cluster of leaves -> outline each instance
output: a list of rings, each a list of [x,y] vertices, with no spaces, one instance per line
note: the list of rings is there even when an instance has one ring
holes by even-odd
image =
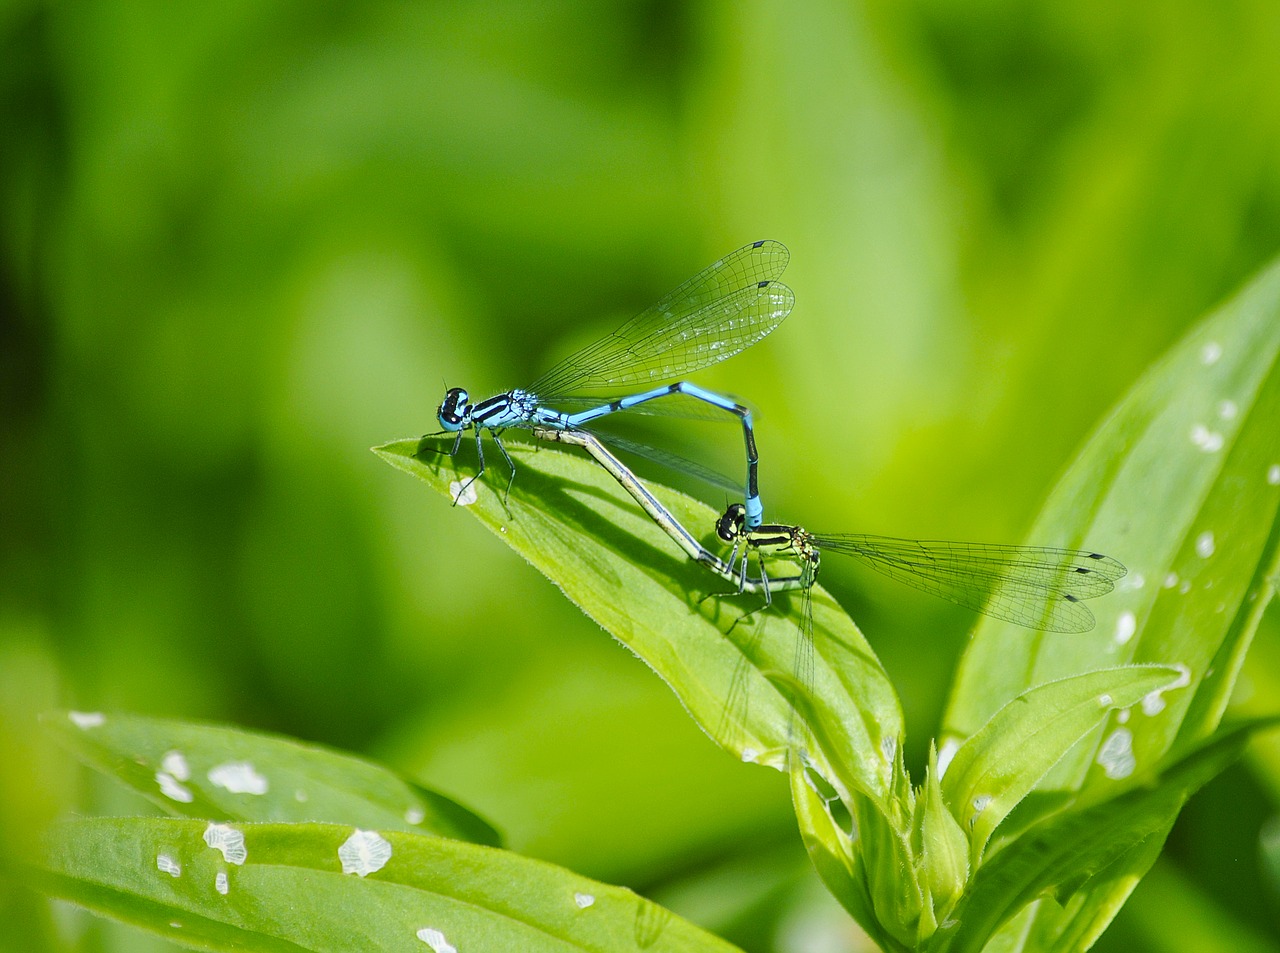
[[[922,785],[914,786],[902,763],[903,717],[893,686],[857,627],[821,587],[812,590],[812,677],[793,676],[797,609],[782,596],[777,611],[759,612],[738,598],[708,598],[724,585],[684,558],[594,463],[571,454],[527,445],[512,448],[518,477],[507,501],[485,488],[465,507],[662,676],[714,741],[743,757],[787,770],[801,832],[815,866],[832,893],[885,950],[1086,950],[1153,862],[1185,798],[1230,762],[1262,722],[1219,728],[1228,694],[1274,586],[1280,547],[1280,461],[1275,458],[1274,422],[1280,415],[1280,268],[1272,268],[1235,300],[1205,321],[1137,384],[1064,477],[1032,533],[1037,543],[1092,547],[1122,557],[1131,571],[1117,593],[1097,604],[1098,626],[1086,636],[1032,635],[991,619],[981,623],[957,677],[940,752],[932,750]],[[203,821],[147,818],[98,819],[69,822],[52,830],[40,874],[49,892],[206,949],[346,949],[355,935],[380,948],[484,948],[712,950],[726,945],[627,891],[496,849],[491,828],[461,808],[366,762],[242,732],[130,719],[54,720],[58,733],[87,760],[182,817],[236,822],[246,854],[238,862],[213,844]],[[459,476],[443,442],[412,440],[379,447],[380,456],[446,494],[457,493]],[[376,831],[383,865],[344,873],[354,828]],[[715,514],[701,503],[658,489],[663,502],[687,527],[710,529]],[[225,766],[248,772],[260,785],[227,785]]]

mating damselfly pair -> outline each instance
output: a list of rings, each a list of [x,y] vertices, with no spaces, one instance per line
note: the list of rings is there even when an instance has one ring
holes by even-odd
[[[517,473],[500,437],[508,427],[530,429],[538,438],[581,446],[598,462],[689,557],[730,583],[737,593],[761,593],[767,606],[778,589],[800,589],[807,595],[817,578],[823,551],[845,554],[890,577],[969,609],[1034,630],[1075,633],[1091,630],[1095,620],[1083,601],[1109,592],[1126,571],[1116,559],[1094,552],[1064,548],[911,540],[872,535],[811,533],[796,525],[765,522],[758,477],[758,457],[752,412],[742,403],[679,378],[738,354],[776,329],[795,305],[793,292],[778,280],[790,257],[781,242],[761,241],[744,247],[700,272],[617,330],[562,360],[534,383],[474,403],[464,388],[449,388],[436,414],[445,433],[456,434],[451,452],[456,455],[466,430],[473,430],[479,466],[463,490],[485,472],[482,437],[488,429],[509,468],[508,492]],[[741,502],[732,503],[715,523],[715,535],[728,549],[722,556],[711,550],[673,515],[586,425],[617,412],[660,412],[664,403],[678,396],[695,399],[710,410],[736,416],[743,430],[747,467]],[[678,457],[649,449],[643,454],[679,464]],[[797,636],[802,644],[807,637],[807,605]],[[786,572],[770,571],[785,563]]]

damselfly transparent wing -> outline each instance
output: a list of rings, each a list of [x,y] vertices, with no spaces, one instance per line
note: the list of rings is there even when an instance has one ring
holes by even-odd
[[[794,306],[794,293],[776,280],[790,259],[786,247],[777,241],[761,241],[742,248],[717,261],[610,334],[561,361],[526,389],[542,400],[553,402],[556,397],[640,385],[657,385],[727,359],[762,339],[782,322]]]
[[[594,433],[596,437],[611,448],[640,457],[677,472],[683,473],[716,488],[732,494],[740,494],[743,486],[741,478],[735,480],[715,470],[675,453],[647,444],[609,434]]]
[[[905,584],[986,615],[1036,630],[1070,633],[1083,633],[1093,628],[1094,616],[1080,601],[1109,593],[1128,570],[1114,558],[1091,552],[1066,549],[939,541],[924,541],[855,534],[813,535],[812,542],[825,552],[837,552],[855,558],[871,568]]]
[[[797,553],[788,545],[750,545],[744,541],[733,564],[739,576],[747,572],[752,556],[756,558],[761,582],[776,595],[779,591],[799,589],[800,616],[790,634],[789,668],[779,672],[760,656],[763,622],[771,610],[760,604],[740,618],[727,634],[741,651],[730,680],[715,737],[746,760],[785,769],[791,756],[806,753],[814,743],[806,718],[812,704],[815,675],[812,588],[815,578],[806,563],[798,563]],[[763,675],[769,682],[768,692],[782,696],[788,709],[785,730],[780,736],[766,725],[752,722],[752,693],[766,690],[758,679]],[[748,737],[767,738],[773,736],[776,745],[760,751],[745,745],[741,739]],[[741,629],[748,630],[741,637],[732,634]],[[774,658],[787,658],[785,651]]]

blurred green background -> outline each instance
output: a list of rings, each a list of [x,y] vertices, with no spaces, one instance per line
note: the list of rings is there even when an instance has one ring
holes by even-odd
[[[643,891],[752,950],[842,951],[866,948],[807,872],[780,775],[736,763],[702,736],[659,680],[472,520],[377,460],[368,446],[430,430],[446,382],[482,396],[521,384],[733,248],[766,236],[789,244],[796,311],[764,344],[698,377],[757,406],[765,502],[777,516],[823,529],[1016,542],[1076,447],[1125,388],[1194,320],[1280,250],[1280,7],[1269,0],[1134,3],[911,0],[902,3],[434,2],[69,5],[12,0],[0,6],[0,759],[0,822],[18,832],[58,810],[138,810],[118,792],[73,775],[34,732],[32,713],[55,705],[205,718],[287,733],[379,757],[489,816],[516,850]],[[1161,862],[1099,948],[1280,950],[1280,745],[1262,745],[1190,804]],[[862,626],[898,685],[909,721],[908,763],[918,774],[972,616],[832,565],[823,578]],[[47,919],[40,901],[0,884],[12,948],[165,949],[161,943],[87,919]],[[663,423],[668,444],[738,473],[741,441],[733,425]],[[1250,711],[1280,696],[1274,610],[1242,682]]]

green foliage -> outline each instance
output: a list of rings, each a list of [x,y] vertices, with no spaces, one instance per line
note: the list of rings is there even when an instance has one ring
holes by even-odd
[[[487,824],[446,798],[408,783],[376,765],[313,746],[228,728],[122,716],[75,713],[46,718],[50,731],[86,761],[174,813],[215,821],[142,818],[103,818],[58,823],[47,832],[39,860],[21,872],[49,893],[170,938],[181,945],[210,950],[349,950],[356,938],[376,949],[427,949],[440,933],[435,953],[460,948],[613,951],[628,950],[713,951],[733,948],[636,894],[489,846],[497,837]]]
[[[547,448],[514,445],[509,448],[518,473],[504,505],[505,477],[480,487],[476,501],[465,508],[554,582],[593,619],[641,657],[677,694],[704,731],[737,756],[782,767],[795,730],[795,715],[788,703],[797,642],[797,623],[787,607],[799,608],[797,594],[781,593],[776,600],[782,611],[761,612],[762,597],[732,593],[731,587],[684,557],[605,472],[585,457]],[[860,631],[823,589],[812,589],[814,666],[810,704],[816,716],[811,727],[824,736],[816,767],[844,791],[861,790],[882,801],[891,794],[891,755],[901,736],[901,714],[891,685]],[[447,494],[468,477],[445,452],[454,440],[443,437],[400,441],[376,449],[384,459]],[[687,496],[657,486],[653,491],[684,526],[703,530],[709,542],[717,513]]]
[[[381,834],[335,825],[250,823],[231,826],[234,847],[218,848],[228,829],[200,821],[145,818],[102,818],[60,823],[49,832],[45,867],[39,876],[44,890],[196,949],[269,951],[430,950],[476,949],[616,953],[623,951],[729,951],[733,948],[626,889],[601,884],[562,869],[502,851],[443,838],[397,832]]]
[[[716,753],[663,684],[473,521],[365,452],[370,442],[427,430],[446,381],[484,395],[531,379],[728,249],[764,236],[788,243],[797,310],[770,340],[697,378],[757,406],[765,506],[814,528],[1003,542],[1051,538],[1028,524],[1089,429],[1198,316],[1280,249],[1280,6],[1269,0],[1190,4],[919,0],[865,4],[485,2],[341,5],[102,3],[74,8],[19,0],[0,19],[0,641],[0,835],[18,859],[51,816],[138,810],[136,795],[82,776],[36,724],[36,713],[66,707],[161,714],[272,730],[361,754],[447,792],[499,824],[513,849],[609,882],[630,884],[756,953],[794,952],[815,939],[865,947],[805,862],[779,778]],[[1016,636],[967,662],[950,715],[942,716],[972,615],[828,560],[822,581],[868,636],[901,701],[903,765],[942,790],[927,751],[936,733],[941,761],[1027,687],[1128,661],[1183,663],[1197,653],[1155,637],[1221,626],[1210,588],[1167,592],[1114,522],[1099,520],[1075,538],[1124,559],[1146,584],[1093,602],[1103,639],[1133,610],[1134,638],[1108,655],[1091,642]],[[1280,950],[1280,867],[1272,818],[1280,809],[1280,733],[1270,733],[1180,814],[1167,849],[1097,945],[1098,953]],[[1201,731],[1235,679],[1228,715],[1266,715],[1280,696],[1280,614],[1273,599],[1248,653],[1233,634],[1159,716],[1112,714],[999,825],[983,857],[1078,798],[1105,800],[1162,763],[1166,731]],[[1,948],[30,953],[136,953],[172,945],[63,908],[0,876]],[[1148,541],[1208,487],[1180,469],[1188,435],[1174,427],[1142,457],[1130,526]],[[737,430],[667,421],[650,439],[735,474],[742,454]],[[846,907],[859,903],[839,831],[816,795],[805,836]],[[965,864],[936,796],[917,816],[941,896]],[[747,703],[768,715],[789,668],[786,644],[743,669]],[[1106,923],[1136,870],[1123,863],[1073,896]],[[1040,900],[1002,947],[1054,946],[1057,900]],[[1121,727],[1132,729],[1133,778],[1106,779],[1095,753]],[[1211,404],[1200,417],[1203,465],[1221,464],[1235,431]],[[1207,367],[1189,361],[1182,387],[1201,389]],[[1255,493],[1258,474],[1238,468],[1235,486]],[[1219,530],[1211,573],[1234,546]],[[780,708],[761,752],[790,719]],[[1079,647],[1080,665],[1048,670]],[[1177,594],[1207,615],[1184,617]]]
[[[317,746],[236,729],[115,714],[111,716],[58,714],[44,719],[46,729],[83,761],[125,783],[160,808],[176,816],[244,821],[324,821],[377,829],[429,833],[495,846],[501,841],[497,832],[485,821],[444,796],[402,778],[382,766]]]
[[[1049,502],[1038,531],[1071,545],[1111,533],[1137,571],[1103,616],[1101,630],[1062,644],[985,621],[969,651],[953,700],[953,727],[1023,678],[1027,683],[950,748],[945,766],[932,749],[922,786],[914,787],[904,765],[902,719],[895,691],[857,627],[822,589],[783,597],[767,612],[687,560],[604,471],[582,456],[539,446],[512,446],[517,478],[509,495],[482,483],[470,494],[446,436],[397,442],[375,449],[382,458],[460,503],[654,669],[722,748],[788,772],[803,842],[829,890],[885,950],[978,953],[984,949],[1083,950],[1092,944],[1153,860],[1183,801],[1238,756],[1250,734],[1278,718],[1215,732],[1224,700],[1273,591],[1280,541],[1270,436],[1280,396],[1280,265],[1198,329],[1145,377],[1093,439]],[[48,719],[49,728],[76,754],[173,813],[237,822],[104,819],[58,824],[35,867],[44,890],[200,949],[330,949],[356,934],[383,948],[418,939],[446,951],[451,937],[504,949],[728,949],[727,945],[631,893],[490,847],[494,830],[462,807],[367,762],[281,739],[207,726],[72,713]],[[654,490],[682,524],[711,528],[716,512],[676,491]],[[1165,473],[1162,512],[1181,514],[1181,522],[1141,519],[1156,448]],[[814,661],[802,674],[798,617],[810,621]],[[1192,422],[1230,399],[1222,434]],[[1194,370],[1210,379],[1198,389],[1184,386]],[[1122,653],[1137,663],[1111,665]]]
[[[1033,638],[993,620],[983,620],[965,656],[947,714],[947,734],[963,738],[978,729],[996,704],[1031,685],[1112,661],[1158,662],[1179,667],[1183,691],[1149,696],[1140,707],[1109,720],[1106,742],[1079,746],[1059,764],[1040,791],[1066,793],[1085,803],[1109,798],[1128,775],[1107,764],[1107,751],[1139,766],[1159,763],[1178,740],[1187,743],[1207,738],[1216,728],[1266,607],[1274,594],[1280,557],[1276,528],[1280,502],[1274,422],[1280,418],[1280,265],[1272,265],[1228,304],[1207,318],[1146,373],[1098,430],[1055,490],[1031,533],[1037,538],[1082,542],[1123,558],[1130,570],[1126,586],[1099,606],[1099,624],[1092,634],[1066,639],[1047,633]],[[1181,802],[1175,798],[1165,811],[1162,834],[1115,860],[1115,870],[1074,897],[1070,908],[1042,904],[1029,936],[1051,936],[1067,950],[1091,945],[1149,865]]]
[[[941,790],[957,821],[970,830],[972,864],[977,867],[992,832],[1079,740],[1099,726],[1110,713],[1131,708],[1144,699],[1179,685],[1176,669],[1157,666],[1131,666],[1068,677],[1027,690],[996,712],[981,729],[959,746],[947,769]]]
[[[1168,828],[1170,815],[1176,813],[1186,798],[1233,762],[1256,731],[1277,726],[1276,718],[1226,729],[1182,755],[1167,760],[1158,770],[1146,773],[1142,784],[1114,797],[1085,808],[1056,815],[1022,836],[1012,840],[979,870],[965,899],[954,909],[954,929],[944,932],[940,941],[929,948],[944,953],[980,953],[1005,920],[1046,894],[1065,909],[1087,905],[1090,886],[1114,889],[1114,881],[1133,869],[1132,856],[1148,857],[1152,846],[1161,844]],[[1092,943],[1091,935],[1106,925],[1085,922],[1054,938],[1028,938],[1026,949],[1083,949]]]
[[[1277,558],[1273,423],[1280,411],[1280,265],[1197,329],[1146,375],[1090,442],[1052,497],[1034,532],[1038,541],[1115,552],[1130,563],[1131,576],[1101,612],[1101,624],[1085,636],[1034,635],[988,618],[972,642],[952,700],[950,764],[940,782],[933,757],[922,790],[914,790],[901,761],[901,720],[895,694],[855,626],[815,589],[814,640],[818,662],[811,694],[789,674],[799,630],[781,614],[757,613],[748,624],[733,599],[690,597],[708,584],[587,460],[525,447],[515,453],[517,479],[508,499],[485,487],[467,507],[656,671],[719,744],[743,755],[789,770],[802,833],[820,875],[844,905],[885,949],[980,949],[1045,890],[1072,901],[1032,915],[1052,924],[1018,922],[1020,949],[1087,949],[1153,859],[1183,800],[1239,752],[1242,733],[1171,762],[1166,754],[1181,730],[1188,744],[1211,736],[1271,591]],[[378,447],[382,458],[453,497],[466,478],[446,451],[452,439],[436,437]],[[1136,836],[1096,840],[1093,851],[1079,849],[1079,817],[1130,825]],[[685,525],[710,527],[714,512],[686,498],[670,494],[663,501]],[[988,842],[1014,810],[1036,789],[1039,793],[985,864]],[[716,700],[737,698],[743,669],[750,671],[749,703],[739,708]],[[832,806],[854,818],[851,838]],[[1141,777],[1145,793],[1119,801]]]

